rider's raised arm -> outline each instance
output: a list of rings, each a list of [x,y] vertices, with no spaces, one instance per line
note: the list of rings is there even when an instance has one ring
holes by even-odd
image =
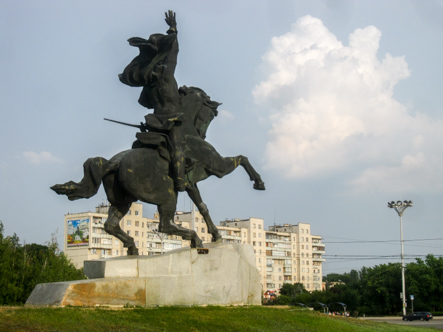
[[[173,33],[177,34],[177,30],[176,15],[174,11],[169,10],[166,14],[165,12],[165,20],[169,27],[170,27],[167,32],[169,34]]]
[[[176,15],[173,11],[169,10],[165,15],[165,20],[169,27],[167,31],[167,35],[160,38],[158,47],[160,52],[168,52],[164,60],[164,67],[166,79],[170,79],[174,75],[175,69],[177,62],[178,51],[179,51],[177,35],[177,28]]]
[[[165,20],[169,27],[167,35],[163,35],[158,42],[158,46],[159,54],[164,54],[164,57],[162,61],[162,69],[158,76],[158,92],[162,95],[161,98],[169,111],[170,112],[175,112],[179,102],[178,86],[174,76],[177,63],[178,52],[179,50],[177,35],[177,29],[176,16],[174,12],[170,11],[164,15],[166,16]]]

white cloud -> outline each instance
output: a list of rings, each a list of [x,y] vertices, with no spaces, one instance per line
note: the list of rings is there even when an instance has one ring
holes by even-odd
[[[218,114],[217,119],[222,121],[223,122],[230,122],[234,120],[235,118],[234,114],[229,111],[225,110],[220,110]]]
[[[17,157],[28,162],[32,164],[37,165],[44,163],[62,163],[61,159],[58,158],[54,156],[49,152],[43,151],[39,153],[32,151],[26,151],[22,153]]]
[[[410,76],[405,57],[394,57],[387,53],[381,61],[377,57],[381,32],[373,26],[355,30],[349,37],[349,46],[345,46],[316,18],[305,16],[292,25],[291,31],[281,36],[272,38],[270,50],[263,56],[263,69],[266,78],[255,87],[253,94],[256,102],[269,112],[269,117],[272,124],[266,151],[267,167],[281,172],[289,178],[298,178],[330,175],[339,172],[351,172],[355,176],[349,181],[352,185],[362,188],[370,186],[374,190],[390,190],[388,179],[405,177],[405,181],[397,181],[395,185],[408,191],[409,185],[405,185],[407,178],[414,176],[414,185],[424,187],[435,184],[435,175],[442,183],[443,177],[437,171],[442,163],[443,127],[441,121],[433,122],[421,114],[413,116],[406,107],[393,98],[393,89],[399,81]]]

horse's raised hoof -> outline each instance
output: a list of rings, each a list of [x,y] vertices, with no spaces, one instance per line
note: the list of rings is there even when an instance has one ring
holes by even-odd
[[[264,182],[260,181],[256,181],[253,186],[254,189],[259,190],[265,190],[265,187]]]

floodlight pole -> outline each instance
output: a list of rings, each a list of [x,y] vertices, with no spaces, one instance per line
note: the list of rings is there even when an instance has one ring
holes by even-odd
[[[398,214],[400,218],[400,224],[401,246],[401,259],[402,281],[402,300],[403,306],[402,304],[403,316],[407,315],[406,314],[406,304],[405,281],[405,268],[404,259],[403,242],[402,219],[403,214],[406,208],[408,207],[412,207],[413,205],[412,201],[408,201],[404,200],[406,201],[388,202],[388,207],[390,208],[394,208],[395,210]]]

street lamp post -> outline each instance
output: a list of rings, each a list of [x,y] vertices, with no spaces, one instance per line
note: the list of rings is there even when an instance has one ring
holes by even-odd
[[[402,281],[402,298],[403,316],[407,315],[406,314],[406,305],[405,282],[405,266],[404,261],[403,242],[402,219],[403,214],[407,207],[412,207],[413,205],[412,201],[408,201],[404,200],[406,201],[388,202],[388,207],[390,208],[394,208],[395,210],[398,214],[400,218],[400,224],[401,246],[401,259]]]

